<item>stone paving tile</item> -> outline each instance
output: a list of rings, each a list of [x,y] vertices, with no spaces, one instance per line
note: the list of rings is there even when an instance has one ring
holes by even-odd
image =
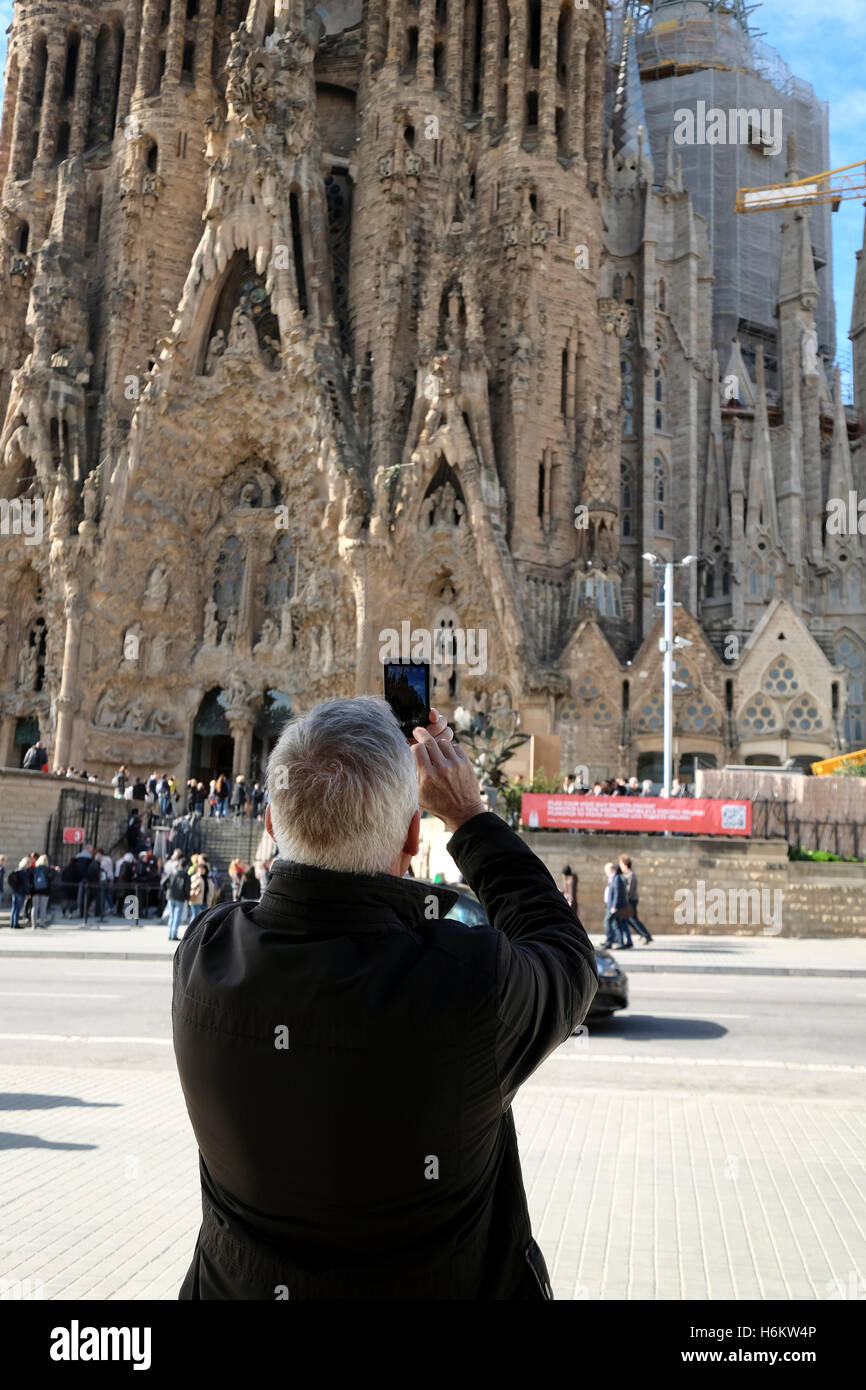
[[[696,1092],[601,1085],[597,1076],[575,1078],[573,1067],[554,1059],[522,1089],[514,1108],[534,1232],[547,1258],[557,1299],[820,1299],[840,1296],[839,1288],[858,1288],[866,1270],[866,1104],[854,1100],[739,1094],[733,1089]],[[4,1130],[3,1195],[5,1217],[0,1238],[0,1280],[42,1280],[46,1298],[174,1300],[192,1253],[199,1217],[197,1156],[178,1083],[172,1071],[34,1066],[0,1066]]]

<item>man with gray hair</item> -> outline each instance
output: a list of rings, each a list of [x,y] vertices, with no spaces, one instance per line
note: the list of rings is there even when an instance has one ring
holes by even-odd
[[[179,1296],[185,1300],[532,1300],[552,1298],[545,1260],[531,1233],[510,1104],[521,1084],[582,1023],[597,989],[594,950],[582,925],[542,863],[500,817],[485,810],[473,766],[436,710],[408,743],[385,701],[363,697],[328,701],[286,726],[269,760],[267,826],[280,851],[261,900],[217,905],[191,923],[174,957],[173,1033],[180,1078],[200,1153],[203,1217],[194,1255]],[[451,833],[448,850],[484,906],[491,926],[470,928],[445,916],[458,898],[454,890],[404,877],[419,847],[421,811],[439,817]]]

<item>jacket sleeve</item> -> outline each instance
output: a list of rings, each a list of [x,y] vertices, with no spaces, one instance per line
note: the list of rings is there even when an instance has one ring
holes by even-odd
[[[507,1108],[520,1084],[582,1023],[598,987],[594,947],[573,909],[569,906],[544,864],[495,813],[482,813],[459,827],[447,848],[482,903],[491,925],[502,933],[497,960],[497,1058],[503,1106]]]

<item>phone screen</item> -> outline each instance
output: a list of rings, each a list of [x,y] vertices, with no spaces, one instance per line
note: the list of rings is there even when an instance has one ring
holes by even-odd
[[[407,738],[411,738],[413,729],[419,725],[426,727],[429,721],[430,699],[430,664],[425,662],[383,663],[384,695]]]

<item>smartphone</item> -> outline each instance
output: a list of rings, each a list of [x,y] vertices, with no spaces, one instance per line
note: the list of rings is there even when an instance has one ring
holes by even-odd
[[[418,725],[427,727],[430,716],[430,662],[383,663],[384,696],[407,738],[411,738],[413,730]]]

